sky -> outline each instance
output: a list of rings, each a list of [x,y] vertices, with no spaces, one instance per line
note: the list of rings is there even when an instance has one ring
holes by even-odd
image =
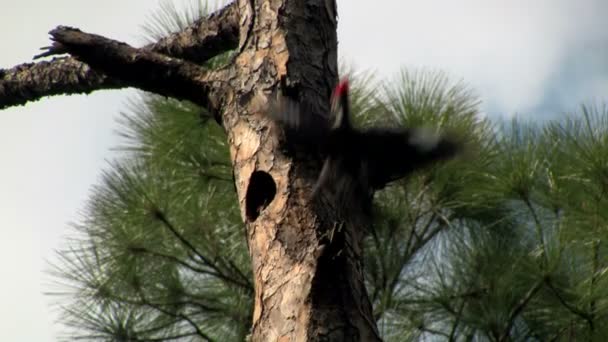
[[[340,58],[359,69],[375,71],[380,79],[393,77],[403,67],[446,71],[452,79],[464,81],[481,97],[483,112],[492,117],[509,117],[516,115],[534,120],[548,120],[576,109],[583,102],[608,100],[608,34],[604,19],[608,11],[608,0],[459,0],[400,0],[338,0]],[[97,91],[90,95],[78,95],[47,98],[23,106],[0,110],[0,233],[0,273],[0,341],[53,341],[62,328],[53,322],[56,316],[50,305],[53,300],[43,294],[51,290],[48,264],[71,232],[69,224],[77,221],[93,184],[100,180],[101,171],[113,157],[111,148],[118,143],[116,118],[126,107],[126,100],[137,93],[133,90]],[[160,5],[157,0],[87,0],[0,0],[0,68],[8,68],[31,60],[40,47],[49,45],[48,31],[58,25],[69,25],[138,46],[143,42],[141,26]]]

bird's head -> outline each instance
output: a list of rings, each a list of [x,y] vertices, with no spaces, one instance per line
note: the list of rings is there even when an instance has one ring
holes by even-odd
[[[333,119],[332,125],[332,129],[346,128],[350,127],[349,108],[349,101],[348,97],[349,89],[349,83],[347,78],[343,78],[335,88],[331,98],[331,115]]]

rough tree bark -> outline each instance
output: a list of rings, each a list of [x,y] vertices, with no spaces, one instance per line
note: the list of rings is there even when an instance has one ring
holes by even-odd
[[[278,138],[280,132],[267,116],[268,104],[279,94],[292,98],[307,107],[307,115],[327,115],[331,91],[337,80],[336,4],[334,0],[237,0],[228,6],[182,31],[139,49],[105,38],[67,27],[58,27],[50,32],[54,43],[38,57],[66,54],[71,56],[0,70],[0,108],[24,104],[48,95],[86,93],[101,89],[132,87],[198,103],[216,114],[227,133],[241,212],[246,225],[255,285],[255,303],[251,336],[253,341],[380,341],[363,281],[361,241],[366,221],[352,215],[340,217],[339,203],[313,203],[310,194],[320,166],[311,156],[285,155]],[[237,49],[238,54],[228,67],[214,71],[203,70],[201,63],[229,49]]]

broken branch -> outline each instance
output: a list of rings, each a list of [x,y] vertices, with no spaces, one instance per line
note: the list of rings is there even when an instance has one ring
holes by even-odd
[[[0,71],[0,108],[16,103],[22,103],[42,96],[66,93],[77,93],[76,88],[86,93],[97,89],[108,88],[133,87],[163,95],[194,102],[214,112],[218,111],[218,102],[211,95],[213,89],[222,89],[221,78],[216,76],[223,71],[211,72],[191,62],[169,57],[155,52],[135,48],[123,43],[97,35],[86,33],[74,28],[60,26],[50,32],[54,43],[40,56],[50,56],[67,52],[86,64],[78,63],[69,59],[58,59],[50,62],[21,66],[5,71]],[[33,71],[48,76],[46,86],[39,90]],[[67,75],[80,77],[70,77],[56,85],[56,80],[63,80]],[[35,92],[36,97],[30,92],[28,86],[40,91]],[[93,82],[86,76],[86,72],[93,73]],[[16,95],[23,95],[15,100]],[[70,86],[74,89],[65,89]],[[86,71],[84,77],[82,70]]]
[[[45,61],[37,63],[29,63],[20,65],[11,69],[5,70],[0,69],[0,109],[12,106],[22,105],[30,101],[37,100],[45,96],[65,94],[76,94],[89,93],[97,89],[113,89],[122,88],[123,84],[119,81],[108,77],[104,74],[92,69],[91,67],[72,58],[57,58],[51,61]]]
[[[141,49],[136,49],[124,44],[123,53],[126,47],[139,51],[142,58],[127,65],[123,64],[123,70],[135,65],[140,67],[136,70],[130,70],[130,76],[117,75],[109,68],[114,61],[108,60],[104,64],[100,59],[96,66],[91,64],[92,60],[85,60],[85,52],[80,57],[80,61],[72,57],[64,57],[36,63],[25,63],[9,69],[0,69],[0,109],[23,104],[48,96],[66,94],[83,94],[102,89],[116,89],[132,86],[167,96],[190,100],[207,108],[212,112],[219,110],[208,95],[212,90],[212,82],[221,78],[213,77],[215,72],[204,72],[199,69],[189,80],[185,75],[190,70],[195,70],[194,64],[173,60],[162,60],[160,53],[184,59],[194,63],[202,63],[223,52],[235,48],[238,44],[239,12],[235,2],[204,18],[200,19],[184,30],[170,35]],[[75,46],[69,48],[65,45],[68,41],[62,42],[54,37],[54,44],[36,58],[74,52]],[[73,32],[69,34],[66,27],[59,27],[50,33],[64,34],[66,38],[78,39],[78,35]],[[104,58],[104,48],[109,39],[97,47],[97,59]],[[115,42],[112,46],[117,49],[122,43]],[[102,64],[107,65],[106,69],[97,69]],[[74,29],[69,29],[80,32],[82,38],[87,34]],[[156,75],[164,70],[170,74]],[[154,67],[146,70],[146,63]],[[194,87],[187,87],[188,83],[194,83]],[[216,81],[214,87],[220,86]],[[118,70],[120,65],[112,70]],[[132,52],[131,56],[138,55]]]

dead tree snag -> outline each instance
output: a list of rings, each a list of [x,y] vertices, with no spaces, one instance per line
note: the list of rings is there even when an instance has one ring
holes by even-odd
[[[25,64],[0,71],[0,108],[23,104],[49,95],[87,93],[101,89],[132,87],[198,103],[218,115],[227,134],[241,214],[246,223],[255,287],[255,296],[251,337],[253,341],[380,341],[363,281],[362,262],[362,241],[366,220],[356,213],[346,216],[337,203],[314,203],[311,199],[312,189],[321,165],[309,155],[285,155],[277,137],[277,127],[268,116],[269,103],[281,93],[306,106],[308,115],[323,118],[329,111],[329,98],[338,78],[337,67],[336,4],[334,0],[238,0],[186,29],[140,49],[68,27],[58,27],[50,32],[54,43],[41,56],[70,55],[32,64]],[[200,65],[210,58],[229,49],[236,49],[238,53],[231,64],[219,70],[206,70]]]

